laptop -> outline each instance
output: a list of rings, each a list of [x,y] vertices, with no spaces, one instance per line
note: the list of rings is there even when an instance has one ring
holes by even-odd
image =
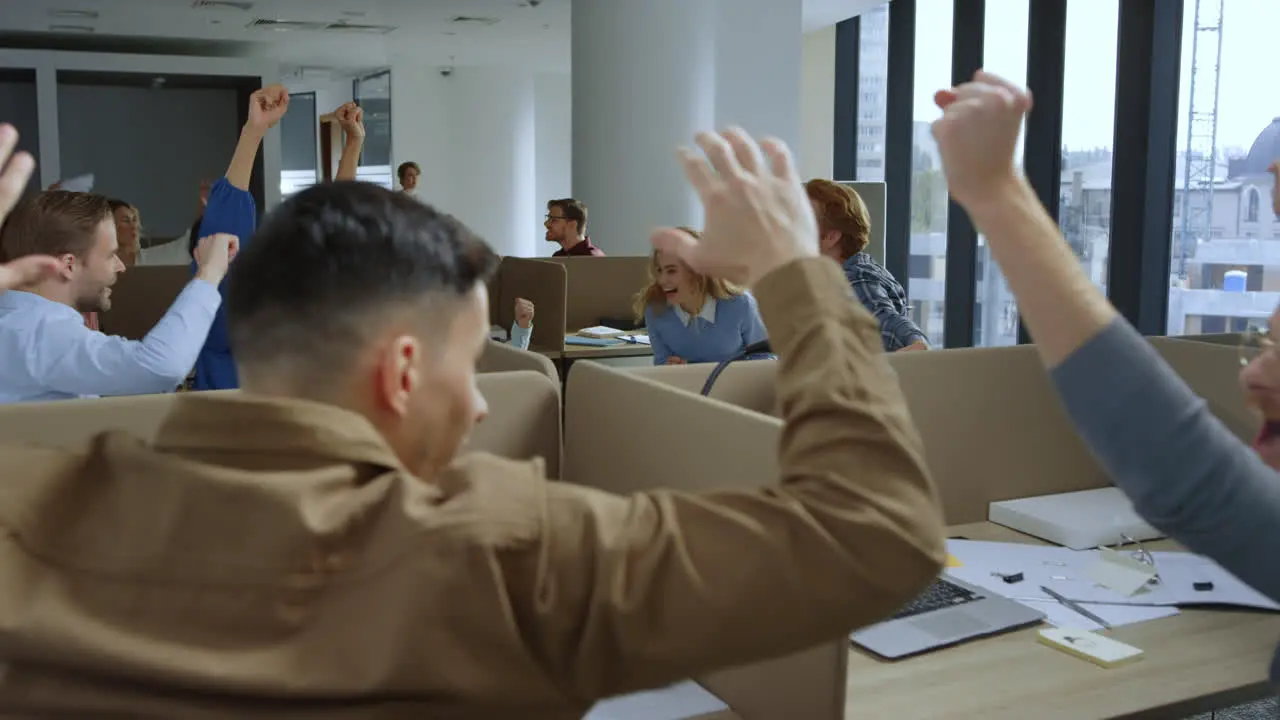
[[[855,644],[883,658],[896,659],[950,646],[970,640],[1011,631],[1039,623],[1045,618],[1042,612],[979,587],[948,576],[938,578],[927,590],[887,620],[854,632],[851,637]]]

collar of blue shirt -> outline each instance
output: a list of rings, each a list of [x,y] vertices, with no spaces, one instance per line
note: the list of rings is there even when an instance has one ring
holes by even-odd
[[[717,301],[715,297],[708,297],[705,301],[697,317],[699,317],[710,323],[715,324]],[[676,315],[686,327],[690,324],[693,318],[690,314],[677,304],[673,306]]]

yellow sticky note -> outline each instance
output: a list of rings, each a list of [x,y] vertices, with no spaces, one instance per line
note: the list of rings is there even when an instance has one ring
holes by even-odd
[[[945,568],[958,568],[963,566],[963,563],[960,561],[952,554],[948,553],[946,559]]]

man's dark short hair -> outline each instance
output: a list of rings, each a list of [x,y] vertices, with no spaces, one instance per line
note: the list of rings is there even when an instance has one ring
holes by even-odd
[[[585,233],[587,227],[588,217],[588,210],[585,204],[579,200],[572,198],[564,198],[551,200],[547,204],[548,211],[555,209],[559,209],[564,217],[568,220],[576,221],[579,233]]]
[[[400,164],[397,169],[397,179],[403,182],[403,180],[407,170],[412,169],[421,174],[421,168],[415,161],[407,161]]]
[[[237,258],[228,279],[227,306],[231,345],[238,363],[248,366],[284,358],[345,360],[356,351],[367,329],[396,306],[425,301],[432,296],[460,299],[488,280],[497,267],[498,257],[487,244],[456,219],[410,197],[366,182],[335,182],[313,186],[291,197],[270,213]],[[425,320],[449,320],[447,306],[441,306],[442,317]]]

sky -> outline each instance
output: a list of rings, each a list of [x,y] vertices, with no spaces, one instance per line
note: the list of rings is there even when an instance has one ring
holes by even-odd
[[[1261,130],[1280,114],[1280,93],[1276,89],[1272,52],[1280,22],[1280,0],[1225,0],[1218,119],[1218,148],[1248,148]],[[1120,0],[1068,0],[1063,142],[1070,150],[1112,146],[1114,122],[1118,9]],[[932,100],[934,90],[949,85],[953,0],[918,0],[914,120],[931,121],[940,115]],[[1026,77],[1028,0],[986,0],[985,68],[1023,84]],[[1193,31],[1196,0],[1186,0],[1183,38],[1178,147],[1185,147]],[[1199,0],[1212,8],[1216,16],[1216,0]],[[1201,77],[1212,78],[1211,70],[1204,70]]]

